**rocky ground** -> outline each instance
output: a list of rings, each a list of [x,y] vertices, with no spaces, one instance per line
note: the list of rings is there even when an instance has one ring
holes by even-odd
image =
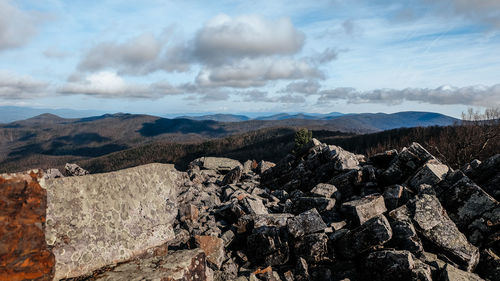
[[[295,155],[290,154],[278,163],[248,161],[243,164],[231,159],[207,157],[200,158],[191,163],[183,184],[178,186],[176,201],[178,214],[172,222],[174,237],[160,250],[68,280],[271,280],[278,281],[311,280],[500,280],[500,207],[498,203],[500,175],[500,153],[483,162],[477,160],[459,170],[453,170],[441,162],[416,143],[400,151],[392,150],[368,158],[348,152],[339,147],[324,144],[314,139]],[[84,175],[85,171],[68,165],[65,175]],[[46,177],[59,177],[58,171],[46,171]]]

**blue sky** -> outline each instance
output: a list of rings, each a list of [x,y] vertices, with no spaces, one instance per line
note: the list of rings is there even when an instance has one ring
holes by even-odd
[[[256,112],[393,112],[409,110],[434,111],[457,116],[468,107],[500,107],[500,0],[418,0],[396,1],[383,0],[275,1],[124,1],[0,0],[0,105],[23,105],[48,108],[92,109],[114,112],[161,114],[216,112],[227,113]]]

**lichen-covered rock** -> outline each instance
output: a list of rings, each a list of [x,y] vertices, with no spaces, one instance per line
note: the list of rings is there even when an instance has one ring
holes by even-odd
[[[370,195],[360,199],[347,202],[342,204],[342,212],[356,225],[360,225],[364,223],[370,219],[383,213],[387,211],[384,200],[384,197],[380,195]]]
[[[102,281],[142,280],[147,281],[163,280],[172,281],[211,281],[207,277],[206,273],[207,267],[206,268],[205,253],[200,249],[193,249],[174,252],[164,256],[159,256],[143,259],[136,259],[129,262],[118,265],[111,270],[97,275],[91,280]]]
[[[376,251],[369,254],[366,258],[365,265],[371,276],[377,278],[374,280],[389,281],[409,280],[420,281],[432,281],[431,270],[428,266],[414,257],[409,251],[391,250],[383,250],[381,251]]]
[[[455,267],[450,264],[446,264],[445,268],[444,269],[441,274],[440,279],[444,281],[485,281],[477,275],[473,273],[467,272],[459,269]]]
[[[484,249],[481,253],[480,261],[477,267],[476,272],[478,274],[482,277],[491,280],[500,280],[500,257],[495,253],[493,249]]]
[[[259,162],[257,167],[256,170],[257,174],[263,174],[268,170],[276,166],[276,164],[268,161],[263,161],[263,160]]]
[[[389,211],[397,208],[405,204],[413,195],[412,191],[407,188],[406,186],[398,185],[391,185],[393,186],[386,187],[384,192],[383,193],[384,200],[385,204],[386,207]]]
[[[288,234],[285,228],[279,227],[263,227],[256,229],[254,229],[252,234],[247,237],[247,248],[250,258],[256,265],[271,266],[284,264],[289,260],[290,252]]]
[[[335,242],[336,248],[340,254],[346,258],[350,259],[373,248],[384,244],[392,238],[392,231],[389,223],[384,215],[380,215],[367,221],[357,228],[347,233]]]
[[[74,277],[87,274],[106,265],[127,260],[144,252],[148,249],[162,245],[174,238],[173,223],[178,212],[176,203],[178,187],[183,185],[188,176],[174,169],[173,165],[159,164],[150,164],[116,172],[75,177],[70,177],[47,180],[42,185],[47,191],[47,223],[45,236],[47,244],[51,246],[56,258],[55,279]]]
[[[370,162],[377,167],[383,168],[384,169],[388,168],[393,159],[398,155],[398,151],[394,149],[392,150],[387,151],[380,153],[379,153],[372,155],[369,159]]]
[[[299,197],[292,200],[293,206],[292,211],[296,214],[304,212],[311,209],[316,208],[320,212],[328,211],[333,209],[335,205],[336,200],[332,198],[316,197]]]
[[[257,215],[253,216],[254,220],[254,228],[257,228],[265,226],[272,226],[283,227],[287,226],[287,223],[289,219],[295,217],[291,214],[284,213],[281,213],[277,214],[267,214]]]
[[[436,159],[427,150],[417,143],[412,143],[408,148],[404,148],[393,160],[388,168],[381,174],[383,181],[387,184],[391,184],[402,183],[404,179],[414,172],[422,165],[426,162],[431,159]]]
[[[43,176],[42,171],[32,171],[27,173],[9,174],[0,175],[0,280],[18,281],[23,280],[52,280],[55,262],[54,256],[47,246],[44,233],[46,218],[46,190],[41,187],[39,182]]]
[[[239,181],[242,175],[242,170],[241,166],[237,166],[234,168],[225,175],[222,182],[223,185],[233,184]]]
[[[90,173],[76,164],[74,164],[66,163],[65,168],[65,175],[68,176],[82,176],[87,175]]]
[[[427,162],[424,166],[419,169],[416,173],[409,181],[409,185],[412,187],[416,187],[422,184],[426,184],[433,185],[437,184],[445,178],[449,170],[449,167],[443,164],[437,160],[432,159]]]
[[[337,200],[341,199],[340,198],[340,194],[335,186],[330,184],[321,183],[317,185],[310,191],[310,192],[312,196],[324,197],[329,198],[334,198]]]
[[[64,176],[58,169],[52,168],[53,169],[48,169],[44,171],[43,175],[44,179],[51,179],[64,177]]]
[[[411,221],[407,220],[396,220],[398,219],[389,221],[392,228],[393,236],[391,240],[387,245],[399,250],[406,250],[417,256],[421,255],[423,251],[423,246],[421,241]]]
[[[294,248],[294,253],[296,257],[300,257],[304,258],[307,262],[312,263],[318,263],[328,259],[328,249],[327,245],[328,239],[327,235],[324,233],[314,233],[312,234],[306,235],[295,241]]]
[[[300,236],[324,230],[327,226],[322,219],[320,215],[316,209],[312,209],[298,215],[293,218],[289,219],[287,223],[287,227],[290,234],[294,237],[300,237]]]
[[[220,173],[226,173],[238,166],[242,167],[242,165],[239,161],[227,158],[219,157],[202,157],[197,159],[196,159],[189,164],[192,166],[198,166],[203,169],[208,170],[212,170],[216,171]]]
[[[212,236],[208,236],[204,235],[202,236],[196,235],[194,238],[197,246],[205,252],[207,262],[213,264],[216,268],[220,269],[223,262],[225,258],[224,241],[220,238]]]
[[[389,215],[396,219],[411,219],[417,231],[431,243],[438,248],[448,257],[459,265],[463,269],[469,271],[473,270],[479,261],[479,250],[471,244],[448,216],[438,200],[435,196],[427,194],[423,194],[408,202],[406,205],[392,211]]]
[[[487,192],[497,200],[500,200],[500,189],[497,187],[500,186],[500,154],[496,154],[482,162],[477,163],[471,163],[471,170],[465,172],[471,179],[479,185]]]

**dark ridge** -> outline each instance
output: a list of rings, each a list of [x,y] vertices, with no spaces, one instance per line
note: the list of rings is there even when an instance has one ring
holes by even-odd
[[[222,128],[217,128],[219,122],[211,121],[198,121],[186,119],[165,119],[161,118],[163,119],[158,119],[152,123],[144,123],[142,128],[138,131],[142,136],[149,137],[157,136],[162,134],[171,133],[180,133],[185,134],[194,133],[211,136],[223,135],[228,132]]]

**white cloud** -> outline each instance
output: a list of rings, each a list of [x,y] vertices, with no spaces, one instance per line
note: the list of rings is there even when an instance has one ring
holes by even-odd
[[[285,93],[299,93],[303,94],[312,95],[317,94],[319,89],[321,88],[321,86],[318,81],[313,80],[310,80],[306,81],[302,81],[289,83],[284,89],[280,90],[280,92]]]
[[[200,59],[204,61],[220,63],[225,62],[234,58],[243,58],[276,55],[287,55],[294,54],[301,50],[305,39],[305,35],[296,29],[289,18],[283,18],[275,20],[268,20],[258,16],[252,15],[248,16],[232,17],[225,15],[219,15],[208,21],[203,28],[199,30],[194,41],[195,47],[195,55]]]
[[[48,88],[49,84],[45,82],[35,79],[29,76],[23,75],[19,75],[8,71],[0,70],[0,98],[5,99],[13,100],[17,99],[17,100],[34,98],[46,95]]]
[[[7,99],[20,99],[31,98],[44,95],[48,87],[48,83],[38,80],[26,75],[20,75],[7,71],[0,71],[0,97]]]
[[[244,59],[236,63],[210,68],[206,68],[199,73],[196,79],[198,85],[204,87],[237,87],[242,88],[264,86],[268,81],[275,80],[308,79],[306,78],[324,78],[323,73],[307,62],[303,60],[295,60],[287,58],[278,59],[270,58],[262,58],[258,59]]]
[[[500,106],[500,83],[489,87],[485,86],[454,87],[450,86],[442,86],[434,89],[420,88],[407,88],[402,90],[388,89],[380,89],[369,91],[358,91],[353,88],[339,88],[328,90],[319,91],[320,97],[318,102],[322,103],[339,100],[345,100],[349,103],[373,103],[393,105],[401,104],[405,101],[413,101],[432,104],[447,105],[459,105],[474,106],[493,107]]]
[[[39,14],[25,11],[22,10],[13,5],[13,1],[5,0],[0,0],[0,51],[22,46],[28,42],[37,32],[36,25],[40,18]]]

